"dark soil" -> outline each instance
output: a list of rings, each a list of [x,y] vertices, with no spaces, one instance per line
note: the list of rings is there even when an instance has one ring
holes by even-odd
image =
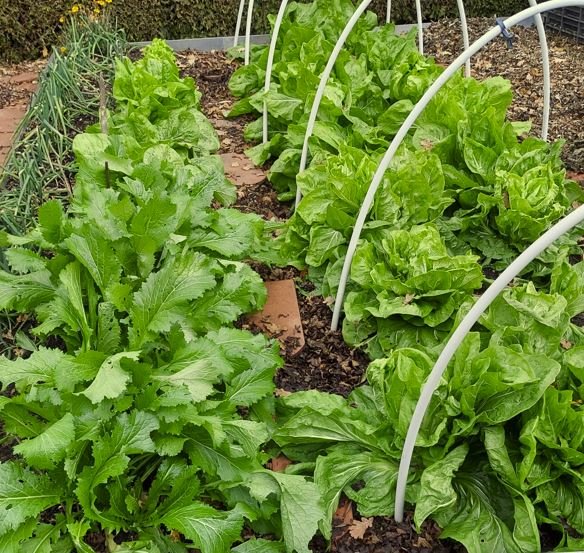
[[[242,186],[238,187],[238,198],[233,206],[243,212],[250,213],[256,213],[268,220],[276,219],[281,220],[287,220],[291,215],[293,210],[291,203],[283,203],[278,201],[276,192],[267,180],[259,184],[251,186]]]
[[[201,52],[189,50],[177,54],[177,60],[183,76],[189,76],[193,77],[202,95],[201,102],[201,109],[215,127],[221,141],[221,148],[219,153],[236,152],[240,153],[252,146],[243,139],[243,131],[248,122],[255,120],[254,116],[244,116],[232,119],[226,117],[236,100],[231,94],[228,87],[230,77],[240,64],[238,61],[230,59],[224,51]]]
[[[431,520],[423,523],[420,534],[416,532],[412,514],[408,513],[402,523],[398,523],[392,518],[384,517],[362,518],[356,516],[352,524],[346,524],[335,516],[331,552],[336,553],[401,553],[405,552],[426,553],[463,553],[466,549],[461,545],[450,540],[441,541],[438,537],[441,531]]]
[[[306,344],[296,355],[289,354],[296,344],[283,343],[281,352],[285,362],[284,367],[276,374],[276,384],[279,389],[289,392],[313,389],[346,396],[364,381],[364,374],[369,362],[365,353],[358,349],[352,349],[345,343],[340,331],[334,332],[330,330],[332,311],[325,299],[313,293],[314,287],[310,282],[306,281],[304,275],[294,268],[271,268],[261,265],[253,265],[254,269],[260,274],[265,281],[292,279],[296,281],[298,300]]]

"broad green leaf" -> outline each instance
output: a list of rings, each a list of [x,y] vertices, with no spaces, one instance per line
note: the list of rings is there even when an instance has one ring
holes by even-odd
[[[101,352],[112,355],[119,350],[121,339],[121,329],[115,311],[115,307],[112,303],[106,302],[100,302],[98,305],[97,330],[95,349]]]
[[[243,519],[235,513],[222,512],[202,503],[193,502],[191,505],[178,507],[167,512],[161,517],[161,521],[167,528],[180,531],[187,539],[192,540],[194,545],[204,553],[227,553],[235,541],[239,541],[243,525]]]
[[[12,449],[17,455],[22,455],[29,465],[35,468],[51,470],[66,457],[68,448],[75,439],[75,417],[70,413],[66,413],[63,417],[53,424],[49,426],[40,434],[34,438],[23,441]]]
[[[41,271],[45,268],[47,260],[42,258],[39,254],[29,249],[18,247],[14,247],[5,251],[6,258],[12,270],[22,274],[37,271]]]
[[[262,368],[262,367],[250,369],[239,374],[234,377],[226,388],[225,395],[225,399],[235,406],[244,406],[248,407],[267,396],[272,394],[275,387],[273,381],[276,366]]]
[[[448,453],[444,458],[437,461],[424,470],[421,477],[419,498],[416,504],[415,517],[415,522],[418,530],[424,521],[434,513],[443,510],[450,510],[455,504],[457,500],[457,495],[455,490],[452,485],[452,480],[456,472],[460,467],[464,461],[468,453],[469,448],[466,443]]]
[[[7,532],[18,529],[30,517],[36,517],[44,510],[61,502],[61,489],[44,474],[36,474],[14,462],[0,463],[0,536]]]
[[[287,553],[311,553],[307,545],[316,533],[319,523],[326,517],[320,493],[315,484],[307,480],[302,476],[266,471],[256,476],[263,479],[267,478],[275,481],[279,489],[280,508],[282,520],[282,530]]]
[[[159,271],[150,275],[138,292],[134,293],[134,300],[130,312],[132,326],[129,331],[131,348],[139,348],[159,332],[168,331],[172,325],[186,316],[188,303],[200,297],[207,290],[213,287],[215,280],[210,269],[210,261],[205,256],[198,254],[187,254],[171,262],[166,263]]]
[[[258,538],[256,539],[250,539],[237,546],[232,549],[232,553],[284,553],[285,549],[285,543]]]
[[[39,383],[43,383],[63,389],[57,377],[57,369],[64,365],[71,368],[71,357],[67,355],[58,349],[48,349],[41,346],[38,351],[34,352],[28,359],[18,358],[14,360],[10,360],[5,357],[0,358],[0,381],[5,387],[13,383],[17,385],[17,389]]]
[[[114,399],[121,395],[125,390],[131,376],[121,365],[122,359],[131,359],[137,361],[140,356],[140,351],[135,351],[131,352],[122,352],[109,357],[100,366],[93,382],[81,393],[87,397],[93,404],[97,404],[107,398]]]
[[[113,249],[106,239],[101,234],[97,229],[89,225],[84,225],[64,241],[69,250],[75,257],[89,272],[104,296],[109,287],[118,281],[121,273],[121,266]]]
[[[356,502],[360,513],[364,516],[373,514],[391,516],[393,512],[395,497],[394,487],[397,476],[397,463],[387,457],[374,452],[359,451],[352,448],[335,448],[325,456],[318,456],[314,478],[322,497],[326,511],[326,515],[320,527],[324,535],[328,540],[332,535],[332,521],[342,493],[348,493]],[[365,485],[362,489],[356,492],[350,485],[362,480]]]
[[[63,228],[65,217],[62,205],[58,200],[51,200],[46,202],[39,208],[38,217],[40,230],[43,237],[46,241],[52,244],[57,244],[63,239]]]

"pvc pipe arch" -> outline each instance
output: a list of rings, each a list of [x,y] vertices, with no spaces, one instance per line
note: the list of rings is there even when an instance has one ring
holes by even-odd
[[[245,39],[244,62],[245,65],[249,65],[250,57],[251,29],[253,17],[254,0],[249,0],[247,8],[246,28]],[[239,42],[240,33],[245,3],[245,0],[240,0],[233,45],[235,48]]]
[[[421,0],[415,0],[416,12],[417,19],[418,35],[418,40],[419,50],[420,54],[424,54],[423,26],[422,12],[421,7]]]
[[[464,51],[468,50],[470,43],[469,39],[468,26],[464,4],[464,0],[457,0],[457,4],[461,25],[463,41],[463,45]],[[465,77],[469,78],[471,75],[471,61],[469,56],[465,63]]]
[[[244,59],[244,63],[246,66],[249,65],[250,59],[250,45],[251,29],[253,17],[254,0],[249,0],[248,6],[246,26],[245,48]]]
[[[546,32],[540,12],[534,16],[535,22],[539,38],[542,61],[543,75],[543,103],[542,126],[541,136],[543,140],[547,140],[548,134],[550,114],[551,94],[551,81],[550,72],[549,53]],[[537,6],[537,0],[529,0],[529,4],[532,8]]]
[[[266,93],[270,90],[273,65],[275,55],[275,51],[280,29],[285,13],[288,4],[288,0],[282,0],[276,19],[270,43],[266,71],[264,91]],[[268,115],[267,100],[264,98],[263,107],[263,142],[264,144],[268,142]]]
[[[235,32],[234,37],[234,41],[233,46],[235,47],[238,45],[241,26],[243,15],[244,8],[245,4],[245,0],[240,0],[240,2],[238,12]]]

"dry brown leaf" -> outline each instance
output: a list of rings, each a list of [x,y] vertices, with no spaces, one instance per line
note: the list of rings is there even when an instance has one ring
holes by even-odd
[[[373,517],[369,518],[364,518],[360,520],[354,520],[352,524],[349,529],[350,536],[356,539],[363,539],[365,534],[368,529],[372,527],[373,523]]]
[[[270,466],[272,471],[277,472],[284,472],[287,467],[292,464],[292,461],[287,458],[287,457],[283,455],[279,455],[278,457],[274,457],[270,462]]]
[[[348,500],[343,500],[345,501],[341,502],[334,515],[334,526],[339,527],[351,526],[354,522],[353,507],[352,502]]]
[[[430,548],[432,547],[430,543],[423,537],[419,535],[415,546],[418,548]]]
[[[274,393],[276,397],[286,397],[292,394],[288,391],[283,389],[276,389]]]
[[[560,342],[562,347],[567,350],[573,347],[573,343],[565,339],[561,339],[561,341]]]
[[[413,300],[415,297],[415,295],[413,294],[406,294],[404,298],[404,302],[402,302],[406,305],[409,305]]]

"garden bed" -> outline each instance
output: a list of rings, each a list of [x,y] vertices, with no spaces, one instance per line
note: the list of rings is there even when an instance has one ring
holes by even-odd
[[[277,374],[278,395],[284,395],[295,391],[314,389],[346,396],[363,382],[368,360],[363,352],[350,348],[344,343],[341,333],[330,331],[331,308],[327,300],[311,294],[312,286],[303,274],[294,269],[255,267],[266,281],[295,278],[302,320],[306,336],[306,346],[299,355],[290,355],[284,341],[282,352],[286,364]],[[584,112],[580,94],[584,84],[584,46],[566,37],[549,33],[553,100],[550,125],[550,139],[566,138],[563,157],[574,179],[584,181]],[[537,33],[534,27],[517,27],[514,31],[514,48],[509,50],[503,40],[495,41],[473,59],[472,74],[478,79],[501,75],[512,81],[515,97],[510,113],[512,121],[533,120],[532,134],[538,135],[541,123],[542,97],[542,76]],[[399,525],[392,519],[381,517],[360,519],[347,500],[338,509],[333,527],[332,551],[340,553],[356,552],[409,551],[425,552],[436,551],[462,552],[464,548],[458,543],[439,540],[435,524],[426,524],[421,534],[416,534],[411,517]],[[245,117],[230,119],[224,117],[235,101],[226,87],[232,73],[240,65],[221,52],[183,51],[176,55],[184,74],[194,77],[203,94],[202,109],[215,126],[221,138],[222,152],[240,154],[251,145],[243,140],[243,129],[251,118]],[[285,220],[292,211],[290,203],[281,204],[267,181],[255,180],[254,186],[238,186],[237,208],[261,214],[268,219]],[[435,56],[439,63],[448,65],[461,51],[460,27],[457,20],[430,24],[425,35],[427,53]],[[469,24],[472,40],[477,38],[492,26],[492,20],[471,18]],[[554,544],[553,534],[543,530],[542,543]],[[313,551],[326,551],[324,543],[313,540]],[[243,172],[257,170],[250,162]]]
[[[277,371],[275,396],[285,398],[295,391],[312,390],[337,394],[345,399],[364,382],[369,359],[364,352],[346,345],[341,333],[330,331],[330,298],[323,298],[317,295],[305,272],[290,268],[274,268],[255,261],[251,265],[264,281],[295,280],[306,346],[298,353],[295,341],[282,340],[281,350],[285,365]],[[235,102],[227,87],[230,77],[239,64],[231,60],[222,52],[198,52],[186,51],[178,54],[182,75],[193,76],[202,95],[201,110],[218,132],[220,143],[219,151],[225,161],[227,174],[231,175],[237,187],[234,207],[245,213],[255,213],[275,223],[286,221],[292,211],[290,204],[281,202],[261,171],[245,159],[242,152],[249,146],[243,138],[243,128],[252,118],[227,119],[226,114]],[[462,552],[465,548],[454,541],[438,539],[439,529],[435,523],[426,521],[417,534],[411,512],[400,525],[388,517],[361,517],[351,501],[342,498],[333,520],[332,551],[336,553],[401,551],[428,552]],[[521,56],[533,54],[535,29],[518,29],[515,50],[508,51],[498,43],[484,55],[477,56],[473,66],[474,75],[480,77],[503,73],[514,82],[517,96],[511,112],[516,121],[532,117],[535,122],[534,133],[537,134],[541,90],[540,73]],[[562,132],[569,140],[563,156],[577,179],[584,170],[579,142],[581,138],[582,116],[569,87],[581,84],[580,64],[584,65],[584,60],[576,54],[569,71],[560,72],[563,53],[568,47],[562,38],[550,37],[550,50],[554,53],[553,74],[573,80],[563,87],[560,80],[555,79],[553,92],[556,108],[552,112],[552,138]],[[446,63],[459,51],[455,23],[446,22],[430,26],[427,36],[427,49],[435,52],[439,63]],[[106,551],[105,538],[100,534],[91,534],[85,540],[98,552]],[[279,455],[266,464],[275,472],[287,467],[288,459]],[[237,323],[238,328],[255,332],[264,331],[242,316]],[[318,536],[312,540],[311,549],[319,553],[327,550],[327,544]],[[48,510],[42,520],[52,523],[63,513]],[[484,21],[471,21],[471,28],[476,36],[485,25]],[[499,69],[500,64],[517,69],[508,75]],[[5,460],[11,449],[5,446],[0,452],[1,459]],[[553,543],[543,529],[542,544]],[[364,483],[355,481],[353,490],[358,491]],[[277,330],[268,333],[277,339],[282,338]],[[120,534],[119,538],[132,539],[136,536]],[[226,508],[217,500],[212,507]],[[109,168],[106,161],[105,178],[107,184]],[[170,539],[180,539],[179,533],[174,532]],[[553,124],[557,117],[563,124]]]

